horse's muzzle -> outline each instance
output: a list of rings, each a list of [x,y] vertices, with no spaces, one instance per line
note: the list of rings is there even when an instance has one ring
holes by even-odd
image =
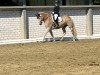
[[[41,25],[42,25],[42,21],[38,24]]]

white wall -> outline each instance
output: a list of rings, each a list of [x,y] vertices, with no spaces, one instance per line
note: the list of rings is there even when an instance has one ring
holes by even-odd
[[[20,11],[0,11],[0,40],[11,39],[20,39],[21,28],[20,25],[21,24],[20,21]]]
[[[24,28],[22,24],[21,19],[22,10],[14,9],[16,10],[0,10],[0,40],[5,40],[20,39],[25,39],[23,38],[22,37],[23,33],[22,28]],[[36,14],[36,13],[41,11],[46,12],[50,14],[52,10],[53,9],[45,8],[47,9],[43,8],[39,9],[33,8],[35,9],[30,9],[26,10],[26,20],[27,30],[28,28],[27,32],[29,35],[29,39],[38,38],[43,37],[45,30],[45,29],[44,25],[40,26],[36,17],[34,14]],[[62,15],[60,16],[65,15],[69,15],[73,20],[75,24],[76,29],[78,34],[78,36],[87,36],[87,27],[86,29],[87,25],[87,9],[77,9],[73,8],[75,9],[61,9],[60,14]],[[97,34],[100,35],[100,9],[95,8],[94,10],[93,8],[93,35]],[[58,30],[53,30],[54,34],[55,37],[59,37],[62,36],[62,30],[60,29],[56,29]],[[71,32],[68,27],[66,28],[67,32],[66,36],[72,36]],[[47,37],[51,37],[49,33],[48,33]]]

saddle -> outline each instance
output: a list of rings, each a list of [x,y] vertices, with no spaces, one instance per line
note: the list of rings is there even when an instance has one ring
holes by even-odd
[[[53,16],[51,15],[53,23],[53,29],[58,29],[60,27],[56,27],[54,26],[58,26],[57,25],[54,20]],[[60,17],[58,17],[58,21],[59,23],[62,22],[62,18]]]
[[[58,21],[59,23],[62,22],[62,18],[60,17],[58,17]],[[53,16],[51,14],[52,20],[54,22]]]

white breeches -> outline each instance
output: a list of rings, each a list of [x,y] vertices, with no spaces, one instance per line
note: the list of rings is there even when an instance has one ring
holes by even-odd
[[[54,20],[57,20],[58,14],[54,14]]]

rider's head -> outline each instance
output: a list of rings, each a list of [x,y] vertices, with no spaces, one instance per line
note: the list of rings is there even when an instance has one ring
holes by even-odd
[[[56,7],[59,3],[58,0],[55,0],[55,5]]]

